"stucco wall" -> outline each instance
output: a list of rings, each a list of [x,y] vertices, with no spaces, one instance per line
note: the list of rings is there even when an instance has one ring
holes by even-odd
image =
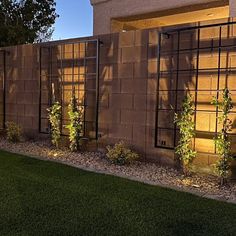
[[[227,0],[186,0],[144,0],[146,1],[140,0],[90,0],[93,6],[94,16],[94,35],[106,34],[111,32],[111,19],[116,18],[125,17],[143,14],[149,13],[158,12],[171,9],[175,9],[188,6],[204,4],[210,3],[217,2],[221,4],[226,4]],[[232,3],[235,0],[231,0]],[[235,5],[235,3],[232,4]]]
[[[230,16],[232,17],[236,17],[236,1],[234,0],[230,0]]]

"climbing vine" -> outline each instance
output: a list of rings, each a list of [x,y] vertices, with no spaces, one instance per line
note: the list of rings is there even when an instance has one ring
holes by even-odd
[[[79,106],[76,98],[74,94],[73,93],[68,109],[68,113],[70,121],[70,123],[66,126],[69,130],[69,134],[70,146],[71,151],[77,151],[79,148],[79,143],[82,132],[83,126],[83,107]]]
[[[184,99],[182,105],[182,110],[180,114],[175,114],[174,122],[175,122],[180,131],[180,138],[178,144],[178,145],[175,150],[175,152],[178,156],[178,160],[182,163],[184,173],[186,175],[189,173],[190,165],[195,157],[196,157],[196,153],[192,148],[192,140],[195,135],[195,124],[193,120],[194,110],[194,104],[192,100],[192,96],[189,94],[187,94]]]
[[[56,146],[57,148],[59,147],[59,143],[61,136],[61,106],[59,102],[55,102],[48,110],[47,108],[50,125],[51,137],[52,144]]]
[[[217,154],[219,155],[219,159],[216,165],[216,170],[218,174],[221,178],[221,184],[224,184],[229,174],[230,164],[230,160],[232,159],[231,148],[231,143],[229,135],[229,133],[232,129],[232,120],[229,119],[229,115],[231,110],[232,110],[233,106],[231,95],[228,88],[225,88],[222,93],[222,98],[221,102],[218,98],[214,97],[212,103],[213,104],[219,109],[220,116],[218,118],[218,123],[223,126],[222,127],[220,131],[214,139],[215,144],[216,146]]]

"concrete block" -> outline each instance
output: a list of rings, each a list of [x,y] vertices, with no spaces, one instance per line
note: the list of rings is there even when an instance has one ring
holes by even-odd
[[[153,125],[146,125],[146,143],[150,146],[154,146],[155,136],[155,126]]]
[[[105,34],[103,35],[99,35],[99,39],[101,43],[102,41],[102,44],[106,47],[112,47],[111,38],[111,34]]]
[[[28,105],[24,105],[25,113],[24,112],[26,118],[27,117],[29,116],[32,117],[37,117],[38,115],[38,107],[36,106],[32,106],[32,104]]]
[[[32,105],[33,103],[33,99],[34,93],[30,92],[25,92],[23,93],[17,93],[17,104],[28,104]]]
[[[134,78],[147,78],[148,72],[148,62],[146,61],[141,61],[143,62],[134,63]]]
[[[209,160],[208,162],[209,156],[208,154],[198,154],[197,156],[193,161],[193,165],[202,166],[208,166],[209,164]]]
[[[105,81],[102,83],[100,83],[100,94],[107,96],[106,95],[106,94],[119,93],[120,93],[120,79],[114,78],[114,80],[106,81]]]
[[[119,34],[119,47],[129,47],[134,46],[135,38],[135,31],[127,31],[129,32],[124,32]]]
[[[9,103],[7,104],[6,105],[6,115],[11,115],[18,116],[20,114],[22,115],[24,112],[24,106],[22,105],[20,105]]]
[[[25,129],[30,130],[36,129],[38,128],[33,126],[33,121],[32,117],[28,117],[22,116],[23,117],[18,117],[18,123],[23,127],[24,131]]]
[[[180,45],[179,45],[181,50],[184,49],[198,48],[197,47],[198,31],[196,30],[187,30],[189,31],[185,31],[181,32],[180,37]]]
[[[158,111],[158,127],[167,128],[174,128],[174,111],[170,110],[171,111],[160,111],[162,110]],[[155,114],[153,111],[153,116],[152,120],[156,119],[155,118]],[[151,124],[155,124],[154,122]]]
[[[131,141],[133,137],[133,126],[131,125],[118,125],[114,126],[112,123],[110,126],[109,124],[109,138],[113,138],[122,140]]]
[[[145,125],[146,121],[146,112],[142,111],[126,110],[121,110],[121,123],[124,124],[136,124]]]
[[[18,99],[19,98],[15,95],[18,93],[12,92],[6,92],[6,103],[9,103],[16,104],[16,103]]]
[[[156,110],[157,102],[156,95],[150,94],[149,93],[146,97],[147,101],[146,99],[147,105],[147,110],[150,111],[154,111]]]
[[[133,127],[133,138],[132,142],[136,144],[136,149],[140,150],[138,151],[144,153],[145,153],[145,149],[146,133],[146,126],[142,125],[143,126],[134,124]]]
[[[147,108],[147,95],[139,94],[135,94],[134,97],[134,109],[136,110],[143,111],[141,110],[146,110]]]
[[[158,46],[156,45],[148,45],[148,59],[157,59],[158,55]]]
[[[131,94],[111,94],[110,97],[110,107],[118,109],[120,108],[125,109],[132,109],[133,107],[133,95]]]
[[[24,83],[24,87],[26,92],[34,92],[39,90],[39,82],[35,80],[25,80]]]
[[[147,60],[147,46],[138,46],[134,47],[128,47],[122,48],[122,61],[123,63],[130,62],[137,62],[145,60]]]
[[[118,33],[112,33],[111,36],[111,47],[115,48],[119,48],[120,46],[119,47],[119,42],[120,34]]]
[[[215,149],[214,141],[211,139],[197,138],[195,139],[196,151],[201,152],[214,153]]]
[[[121,92],[123,93],[127,93],[142,94],[146,94],[147,88],[147,79],[143,78],[144,79],[122,79],[121,82]]]
[[[100,110],[102,108],[109,108],[109,95],[110,97],[109,93],[101,93],[99,103]]]
[[[198,131],[215,132],[216,122],[216,117],[215,113],[198,112],[196,114],[196,130]]]
[[[85,118],[86,122],[90,123],[91,122],[96,122],[96,112],[95,108],[91,107],[88,106],[85,110]]]
[[[104,139],[108,138],[109,130],[109,125],[110,124],[106,123],[99,122],[98,127],[98,132],[101,137],[100,139],[99,137],[99,142]]]
[[[119,63],[117,67],[117,71],[114,70],[114,74],[112,74],[116,77],[117,76],[119,78],[133,78],[134,72],[134,67],[133,63]]]
[[[10,80],[6,81],[6,89],[10,94],[15,93],[18,91],[22,91],[23,93],[24,89],[24,81],[17,80],[19,81],[13,80]]]
[[[108,124],[114,124],[114,126],[115,126],[120,123],[121,119],[120,110],[118,109],[106,109],[104,108],[99,111],[99,123]]]
[[[148,111],[146,114],[146,125],[155,126],[156,120],[156,112],[154,111]]]
[[[102,47],[101,46],[100,55],[100,63],[104,64],[107,63],[116,63],[120,61],[121,53],[121,49]]]
[[[164,74],[160,74],[159,81],[159,90],[175,90],[176,88],[176,83],[177,77],[176,73],[170,73],[166,74],[166,73]],[[178,89],[185,89],[189,83],[189,78],[183,77],[182,78],[182,73],[180,76],[181,79],[179,79],[178,84]],[[192,85],[192,83],[189,84]],[[191,80],[190,81],[191,83]]]
[[[208,155],[208,165],[210,166],[216,164],[219,159],[220,158],[216,155]]]
[[[15,115],[7,115],[6,113],[6,122],[13,122],[17,123],[17,116]]]
[[[136,32],[135,30],[135,34],[134,37],[135,35],[134,45],[137,46],[147,45],[148,43],[148,30],[137,30]]]
[[[148,78],[155,78],[153,77],[157,78],[157,60],[148,60]]]
[[[147,82],[147,94],[151,95],[152,94],[156,94],[157,92],[157,79],[151,78],[152,79],[148,79]]]
[[[181,53],[179,56],[179,69],[182,70],[187,70],[196,69],[197,67],[197,62],[195,53]],[[171,64],[173,69],[177,69],[177,58],[173,56]],[[169,71],[169,62],[166,63],[168,63],[164,70],[168,68]],[[164,66],[163,67],[164,69]]]
[[[96,104],[96,93],[94,92],[89,92],[89,91],[85,93],[86,105],[90,108],[94,108],[95,110]]]
[[[32,80],[33,74],[33,69],[31,68],[24,68],[23,70],[22,68],[22,73],[20,78],[24,80]]]
[[[156,29],[152,29],[148,31],[149,37],[149,44],[153,45],[157,45],[158,43],[158,30]]]
[[[108,79],[112,78],[111,69],[112,65],[108,65],[102,64],[99,66],[99,73],[100,71],[99,76],[100,80],[110,80]]]

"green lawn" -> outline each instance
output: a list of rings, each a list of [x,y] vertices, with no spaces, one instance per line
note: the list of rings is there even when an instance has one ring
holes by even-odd
[[[189,235],[236,235],[236,205],[203,199],[189,194],[143,184],[115,177],[91,173],[54,163],[37,160],[0,151],[0,236],[10,235],[14,236],[19,235],[40,235],[44,236],[51,235],[154,235]]]

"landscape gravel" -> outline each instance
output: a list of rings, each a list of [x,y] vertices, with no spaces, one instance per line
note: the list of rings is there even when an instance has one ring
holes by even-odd
[[[103,152],[71,152],[67,149],[62,149],[58,150],[52,147],[49,140],[29,142],[31,141],[15,143],[10,143],[3,138],[0,138],[0,149],[12,152],[40,158],[40,159],[51,160],[75,166],[76,167],[96,172],[114,175],[131,179],[154,185],[162,186],[195,194],[205,197],[236,203],[236,183],[230,180],[227,185],[223,187],[219,186],[217,177],[213,176],[198,174],[194,174],[190,177],[185,177],[177,170],[169,167],[165,167],[154,163],[144,162],[135,162],[130,165],[122,166],[114,165],[107,160]]]

